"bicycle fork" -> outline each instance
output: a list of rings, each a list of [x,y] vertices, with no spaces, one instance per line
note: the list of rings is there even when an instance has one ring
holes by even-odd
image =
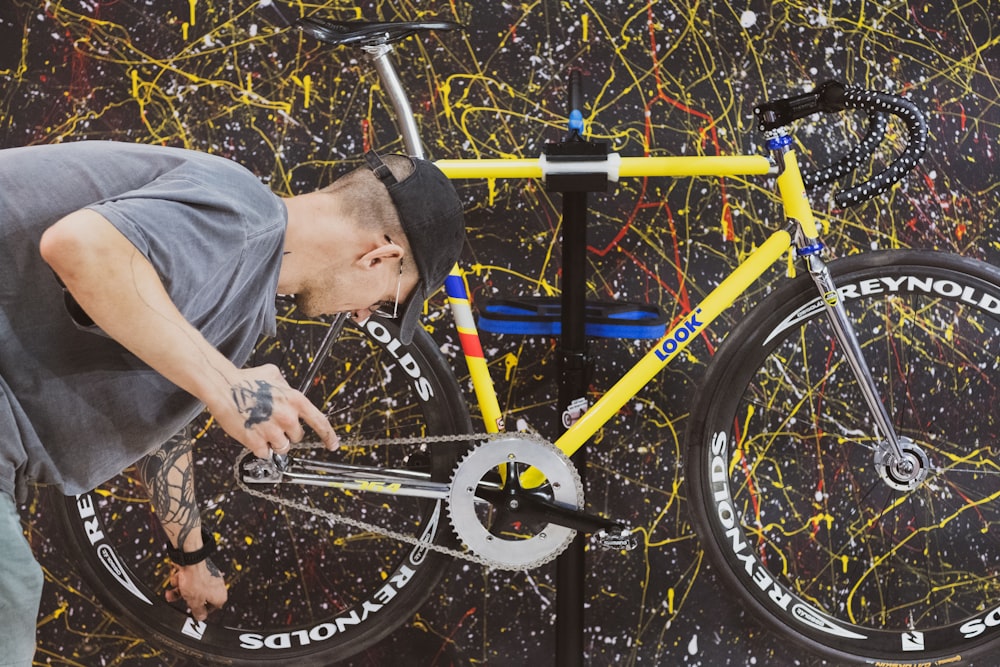
[[[861,391],[863,399],[883,438],[877,448],[875,462],[879,475],[892,487],[901,490],[909,490],[924,479],[928,471],[926,456],[914,443],[898,435],[866,361],[853,326],[847,314],[832,276],[827,266],[819,256],[822,245],[814,241],[801,247],[798,253],[805,262],[809,273],[820,294],[837,340]]]
[[[848,317],[838,290],[830,271],[820,256],[824,248],[807,198],[795,154],[790,148],[791,138],[780,130],[769,133],[767,145],[779,167],[778,186],[786,211],[798,230],[796,237],[797,255],[804,261],[810,275],[818,290],[838,342],[858,385],[865,403],[882,437],[876,449],[875,464],[880,476],[892,487],[905,490],[910,489],[923,480],[927,473],[926,457],[916,444],[898,435],[859,343],[854,327]]]

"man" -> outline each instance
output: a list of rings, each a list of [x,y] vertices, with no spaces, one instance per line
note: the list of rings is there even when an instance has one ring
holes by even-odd
[[[464,237],[460,200],[445,176],[427,161],[368,154],[368,164],[320,191],[281,200],[248,172],[228,159],[177,149],[101,141],[0,150],[0,601],[0,664],[30,665],[42,576],[21,532],[15,503],[30,482],[55,485],[69,495],[89,490],[149,453],[140,467],[171,544],[175,564],[168,598],[183,598],[198,619],[226,600],[221,574],[211,565],[193,501],[188,442],[174,435],[205,407],[228,434],[260,457],[286,452],[310,427],[328,448],[339,440],[322,413],[288,386],[275,366],[242,368],[260,334],[275,331],[275,294],[293,294],[306,316],[348,311],[361,321],[377,310],[400,314],[403,340],[411,338],[423,300],[440,284],[458,257]]]

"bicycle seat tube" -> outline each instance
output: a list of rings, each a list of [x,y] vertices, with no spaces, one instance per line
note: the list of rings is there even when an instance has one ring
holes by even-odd
[[[394,111],[405,149],[410,156],[421,158],[425,157],[416,122],[409,102],[392,60],[393,47],[390,43],[370,46],[363,46],[364,50],[370,57],[388,95],[390,104]]]
[[[824,247],[818,236],[816,225],[808,205],[804,205],[805,192],[795,153],[789,148],[793,139],[784,131],[780,129],[766,132],[767,146],[782,173],[777,184],[786,210],[798,227],[797,253],[805,262],[810,275],[818,288],[836,336],[861,391],[864,400],[890,450],[894,471],[904,479],[909,479],[918,471],[904,454],[899,439],[859,344],[853,327],[847,315],[830,272],[820,256]]]

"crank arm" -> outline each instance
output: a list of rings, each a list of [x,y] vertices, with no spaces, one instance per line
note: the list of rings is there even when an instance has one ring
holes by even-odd
[[[620,531],[626,528],[619,522],[558,504],[533,492],[519,492],[512,495],[509,491],[488,489],[481,487],[476,491],[476,496],[506,510],[513,516],[522,516],[526,519],[537,519],[587,533],[598,532],[604,530]]]

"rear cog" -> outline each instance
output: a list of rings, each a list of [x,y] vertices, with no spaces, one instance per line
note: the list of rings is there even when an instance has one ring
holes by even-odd
[[[458,463],[453,473],[447,508],[448,515],[457,536],[473,553],[488,562],[491,568],[510,570],[529,570],[553,560],[570,544],[577,532],[573,529],[540,519],[525,511],[519,499],[525,494],[531,494],[570,510],[582,509],[584,501],[582,481],[573,464],[563,452],[548,442],[530,437],[512,436],[486,441],[473,449]],[[538,487],[522,489],[518,480],[521,474],[530,467],[541,471],[546,480]]]

